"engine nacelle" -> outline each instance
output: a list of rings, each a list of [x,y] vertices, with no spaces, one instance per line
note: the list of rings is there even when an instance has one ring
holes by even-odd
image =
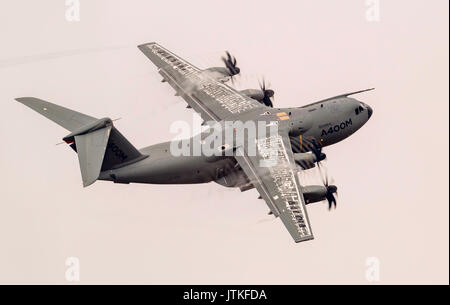
[[[311,153],[295,153],[294,155],[294,159],[296,163],[304,169],[304,170],[313,168],[315,167],[315,163],[318,161],[315,155]]]
[[[213,67],[203,70],[203,71],[207,76],[212,78],[218,81],[223,82],[228,82],[226,81],[230,80],[231,76],[227,68],[223,67]]]
[[[326,199],[327,192],[327,188],[324,186],[314,185],[310,185],[312,186],[306,186],[302,187],[302,190],[306,205],[307,204],[309,204],[322,201]]]
[[[258,101],[258,102],[262,103],[264,98],[264,91],[260,89],[248,89],[240,91],[240,93]]]

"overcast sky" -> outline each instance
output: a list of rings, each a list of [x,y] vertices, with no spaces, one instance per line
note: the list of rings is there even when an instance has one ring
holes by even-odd
[[[0,99],[3,109],[0,127],[2,146],[0,153],[0,283],[66,283],[66,257],[77,257],[80,262],[81,283],[214,284],[366,284],[366,258],[376,257],[380,264],[380,283],[449,283],[449,274],[448,99],[448,1],[380,1],[379,21],[368,21],[365,0],[333,1],[132,1],[80,0],[80,22],[67,22],[64,0],[27,1],[23,0],[3,0],[0,11]],[[169,125],[176,120],[192,121],[192,112],[167,84],[163,84],[154,66],[135,46],[154,40],[201,68],[221,65],[220,57],[226,49],[236,56],[243,75],[236,84],[240,88],[255,88],[263,75],[276,91],[275,104],[280,107],[299,106],[334,95],[372,87],[377,89],[357,97],[374,108],[373,117],[362,129],[346,140],[326,149],[328,171],[339,188],[338,209],[329,212],[324,202],[307,207],[316,240],[295,244],[279,219],[267,216],[268,209],[255,190],[243,193],[213,183],[201,185],[119,185],[100,181],[83,190],[76,154],[68,147],[56,145],[68,132],[13,100],[21,95],[38,97],[96,117],[123,118],[114,124],[137,148],[172,139]],[[302,184],[318,184],[320,180],[315,171],[302,175]]]

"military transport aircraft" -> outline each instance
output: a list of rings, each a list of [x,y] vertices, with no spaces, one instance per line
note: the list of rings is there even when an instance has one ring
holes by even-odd
[[[372,116],[372,108],[350,96],[370,89],[340,95],[300,107],[284,108],[273,108],[272,99],[274,92],[263,83],[260,88],[238,91],[226,83],[240,72],[235,58],[228,53],[223,59],[226,66],[201,70],[155,42],[137,46],[157,67],[163,82],[170,84],[187,103],[187,107],[196,110],[205,122],[216,122],[220,124],[227,121],[257,122],[266,126],[277,126],[276,134],[265,135],[261,133],[244,139],[246,143],[222,142],[211,144],[222,153],[213,155],[175,156],[171,151],[171,142],[161,143],[137,150],[114,126],[110,118],[99,119],[32,97],[17,98],[16,100],[65,128],[71,133],[62,139],[78,154],[82,180],[85,187],[100,179],[121,183],[185,184],[216,182],[227,187],[236,187],[243,191],[256,188],[274,216],[280,218],[296,243],[314,238],[305,204],[327,200],[330,208],[336,205],[335,194],[338,187],[328,184],[327,178],[321,186],[301,185],[297,172],[312,168],[326,157],[321,148],[344,140],[362,127]],[[269,158],[267,152],[268,143],[275,149],[276,162],[269,166],[260,162]],[[255,142],[257,150],[252,154],[248,147]]]

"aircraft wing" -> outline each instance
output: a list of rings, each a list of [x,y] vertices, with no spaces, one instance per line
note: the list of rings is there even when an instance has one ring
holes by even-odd
[[[250,156],[244,147],[239,147],[237,153],[236,159],[252,183],[256,188],[271,210],[275,217],[279,217],[293,238],[295,242],[300,242],[313,239],[314,238],[312,233],[302,192],[302,188],[299,182],[298,175],[298,170],[294,160],[289,137],[287,130],[280,130],[278,134],[266,137],[256,139],[256,156]]]
[[[153,42],[137,46],[157,67],[164,80],[170,84],[175,90],[177,95],[181,96],[205,121],[219,121],[237,115],[244,113],[256,108],[263,108],[264,106],[257,101],[239,93],[239,92],[223,83],[214,79],[207,74],[209,73],[198,68],[156,43]]]
[[[280,218],[296,242],[313,239],[301,187],[298,180],[297,167],[294,160],[287,128],[280,129],[276,136],[257,138],[257,154],[248,153],[248,145],[237,147],[235,158],[267,204],[274,215]],[[210,77],[207,72],[196,67],[156,43],[150,43],[137,46],[157,67],[164,80],[170,84],[175,90],[177,95],[181,96],[206,121],[239,120],[243,121],[254,120],[255,115],[266,122],[272,119],[279,120],[280,126],[286,126],[289,119],[285,112],[282,117],[275,115],[261,116],[269,108],[250,98],[238,92],[225,84]],[[270,166],[260,166],[271,157],[266,146],[271,143],[275,144],[277,159],[276,165]]]

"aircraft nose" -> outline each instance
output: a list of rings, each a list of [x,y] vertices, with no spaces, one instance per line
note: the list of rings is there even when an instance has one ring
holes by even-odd
[[[368,118],[369,120],[372,115],[373,111],[371,107],[369,106],[367,106],[368,114]]]

